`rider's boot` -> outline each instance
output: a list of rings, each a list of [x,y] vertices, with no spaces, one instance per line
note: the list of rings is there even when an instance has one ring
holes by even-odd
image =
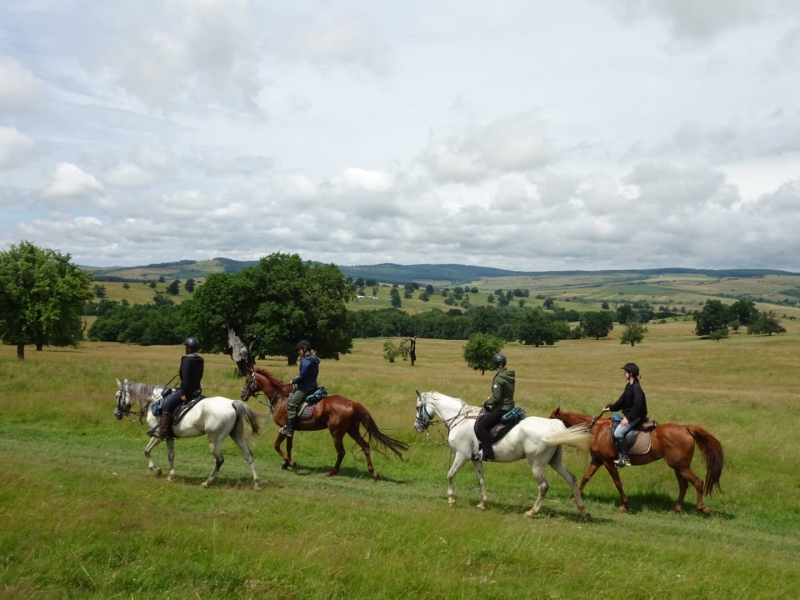
[[[279,434],[283,435],[290,438],[293,437],[294,427],[295,422],[296,414],[292,414],[292,411],[287,411],[287,421],[286,425],[279,430]]]
[[[159,425],[158,430],[152,435],[160,440],[165,440],[169,432],[172,419],[172,413],[164,411],[166,412],[162,412],[161,421]]]
[[[614,438],[618,452],[618,458],[614,462],[615,467],[620,468],[630,465],[630,460],[628,457],[628,453],[626,445],[624,440],[620,439]]]
[[[493,462],[494,458],[494,453],[493,446],[488,443],[482,451],[482,461],[487,462]]]

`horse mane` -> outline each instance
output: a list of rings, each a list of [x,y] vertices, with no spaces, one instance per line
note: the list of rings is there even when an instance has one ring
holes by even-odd
[[[449,396],[443,393],[436,391],[434,391],[429,394],[440,399],[450,400],[454,400],[460,403],[465,410],[465,415],[471,416],[478,413],[481,409],[481,407],[470,405],[465,402],[459,398]]]
[[[273,375],[265,369],[258,367],[254,367],[254,371],[268,379],[271,384],[277,388],[283,388],[290,384],[288,384],[282,381]]]
[[[153,397],[156,388],[161,386],[156,386],[152,384],[131,382],[126,380],[122,384],[123,388],[137,401],[151,401]]]

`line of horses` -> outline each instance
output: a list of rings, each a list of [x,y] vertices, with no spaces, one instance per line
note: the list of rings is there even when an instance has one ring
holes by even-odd
[[[590,518],[582,499],[584,488],[600,466],[605,466],[620,494],[621,510],[629,509],[629,500],[623,489],[618,470],[613,464],[616,454],[611,438],[611,419],[564,411],[558,407],[547,418],[529,417],[523,420],[495,445],[495,461],[503,463],[527,459],[539,492],[533,508],[524,514],[531,517],[539,512],[549,487],[545,474],[548,465],[563,477],[572,490],[573,500],[584,520]],[[201,485],[207,487],[214,481],[223,463],[222,442],[228,435],[235,441],[251,470],[255,489],[259,490],[261,485],[246,438],[246,424],[256,435],[260,430],[259,415],[244,402],[262,393],[271,416],[278,427],[286,424],[286,404],[293,386],[280,380],[263,368],[250,369],[239,401],[217,396],[204,399],[173,427],[174,436],[166,439],[170,466],[169,481],[174,479],[174,439],[206,435],[215,461],[211,474]],[[712,435],[700,426],[662,423],[652,433],[649,447],[642,454],[631,454],[634,467],[663,459],[674,470],[680,492],[673,513],[681,512],[689,483],[697,492],[696,509],[705,514],[711,514],[702,499],[719,489],[724,462],[723,445]],[[296,431],[313,431],[328,429],[336,450],[336,463],[325,475],[332,476],[339,472],[345,453],[343,438],[348,434],[364,452],[368,472],[374,480],[380,479],[371,459],[370,450],[389,451],[401,459],[409,445],[382,432],[369,412],[361,403],[334,394],[319,401],[307,417],[298,420]],[[487,497],[482,462],[472,458],[479,446],[473,428],[480,409],[440,392],[417,392],[415,426],[416,432],[425,432],[433,424],[442,424],[448,429],[448,443],[455,457],[447,476],[447,495],[450,506],[455,504],[453,478],[468,461],[472,463],[480,489],[479,509],[486,509]],[[162,386],[117,380],[115,416],[147,421],[149,428],[159,423],[150,406],[161,397]],[[575,447],[583,457],[592,457],[580,484],[563,463],[563,446]],[[293,438],[278,434],[273,447],[283,460],[282,469],[294,468],[296,464],[292,457]],[[700,479],[690,468],[696,445],[706,464],[706,480]],[[154,464],[150,451],[161,442],[153,436],[144,449],[150,470],[160,477],[163,471]],[[287,443],[286,452],[281,449],[285,439]]]

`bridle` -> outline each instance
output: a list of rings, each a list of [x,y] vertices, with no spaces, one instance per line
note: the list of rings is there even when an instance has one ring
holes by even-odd
[[[130,393],[127,389],[123,388],[117,390],[116,397],[116,405],[115,414],[118,420],[127,416],[130,422],[137,422],[141,424],[152,401],[144,403],[137,399],[136,401],[141,408],[137,411],[132,411],[132,402],[127,402],[123,403],[123,398],[130,398]]]
[[[431,438],[428,429],[432,424],[444,423],[449,432],[455,425],[470,417],[464,412],[468,405],[462,405],[457,414],[448,419],[443,419],[435,420],[433,415],[430,414],[427,407],[427,401],[426,394],[421,394],[419,403],[416,409],[415,428],[426,432],[426,435],[429,441],[437,445],[443,445],[448,441],[437,442]]]
[[[248,376],[246,385],[242,388],[242,400],[245,401],[251,397],[255,398],[260,403],[269,407],[270,415],[274,414],[276,407],[276,400],[278,400],[282,390],[279,386],[274,386],[275,391],[271,398],[264,393],[265,398],[267,398],[266,402],[262,400],[257,395],[264,390],[258,385],[256,377],[256,371],[252,371],[250,375]]]

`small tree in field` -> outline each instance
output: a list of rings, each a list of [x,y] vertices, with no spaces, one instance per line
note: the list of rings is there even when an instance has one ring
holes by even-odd
[[[627,322],[625,330],[622,335],[620,343],[623,344],[629,343],[633,347],[636,343],[640,343],[643,339],[644,335],[647,331],[647,327],[643,326],[642,324],[635,321]]]
[[[467,343],[463,348],[463,356],[468,366],[474,370],[480,370],[482,375],[488,370],[494,369],[491,360],[493,355],[500,352],[504,345],[504,341],[496,336],[490,334],[474,333],[469,338]]]
[[[395,363],[395,359],[399,356],[404,360],[407,360],[409,355],[409,348],[401,344],[398,348],[392,340],[385,341],[383,346],[384,352],[384,358],[391,363]]]

